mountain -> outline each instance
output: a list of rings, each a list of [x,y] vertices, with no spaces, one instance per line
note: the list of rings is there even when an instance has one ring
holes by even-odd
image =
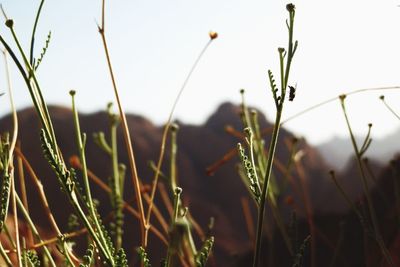
[[[183,199],[191,214],[202,228],[206,229],[212,216],[215,220],[213,231],[216,241],[210,266],[249,266],[247,255],[253,246],[253,242],[247,230],[255,226],[247,224],[243,207],[247,207],[254,225],[256,208],[253,203],[237,172],[238,157],[234,151],[238,142],[246,142],[237,134],[227,134],[227,126],[240,132],[243,127],[240,118],[241,107],[225,102],[216,111],[203,125],[179,124],[177,165],[179,185],[183,188]],[[334,185],[328,173],[329,167],[316,149],[307,144],[306,140],[297,140],[291,168],[287,168],[290,161],[292,148],[296,140],[290,132],[282,129],[279,138],[274,168],[275,181],[281,190],[276,191],[277,202],[284,224],[290,224],[292,210],[296,211],[299,222],[299,237],[304,238],[309,232],[309,217],[314,217],[321,236],[326,235],[336,241],[339,222],[344,218],[351,217],[348,206]],[[52,211],[62,231],[66,231],[71,207],[61,191],[56,178],[43,156],[39,136],[40,124],[33,108],[18,111],[20,148],[42,181]],[[127,114],[127,119],[131,132],[139,175],[145,187],[151,184],[154,173],[149,167],[148,161],[158,159],[163,127],[159,126],[140,116]],[[111,174],[111,164],[108,157],[94,142],[92,136],[94,132],[104,131],[107,138],[109,123],[106,111],[89,114],[80,114],[81,129],[88,137],[85,145],[88,168],[105,182]],[[73,120],[71,110],[60,107],[50,107],[50,111],[60,149],[66,161],[78,152],[75,143]],[[289,266],[291,261],[269,208],[267,208],[266,244],[274,244],[276,254],[274,266]],[[26,173],[28,197],[33,221],[51,233],[52,229],[48,221],[35,188]],[[354,161],[345,172],[337,175],[337,179],[350,194],[351,199],[359,201],[362,197],[362,187]],[[137,219],[125,213],[124,244],[130,259],[136,258],[133,248],[139,244],[139,229]],[[149,249],[150,257],[155,264],[165,255],[165,245],[150,232]],[[99,212],[106,218],[110,211],[109,197],[102,189],[92,183],[93,197],[100,201]],[[318,258],[319,266],[326,266],[326,255],[332,255],[333,251],[318,237],[316,245],[321,243],[323,253]],[[259,113],[260,126],[264,131],[265,143],[269,145],[271,124]],[[127,156],[121,131],[118,130],[118,142],[119,160],[126,164]],[[0,133],[13,129],[10,115],[0,118]],[[134,198],[131,180],[128,175],[125,181],[125,200],[129,201]],[[157,193],[156,204],[165,218],[169,218],[159,193]],[[371,170],[377,173],[377,182],[383,181],[378,174],[381,165],[371,161]],[[168,174],[169,144],[166,145],[167,151],[162,171]],[[86,245],[84,240],[76,243],[78,250]],[[157,228],[162,229],[154,215],[152,221]],[[233,155],[228,159],[221,162],[222,158],[228,154]],[[218,161],[220,166],[210,171],[210,166],[215,166]],[[356,221],[352,221],[352,225],[359,228]],[[200,246],[197,236],[195,242]],[[353,256],[362,258],[362,254]]]
[[[350,159],[354,154],[354,150],[350,138],[335,137],[317,146],[316,147],[325,160],[330,166],[339,170],[343,170]],[[388,162],[398,153],[400,153],[400,145],[399,141],[400,137],[400,129],[383,138],[379,139],[373,139],[371,144],[366,153],[366,156],[383,164]],[[362,137],[356,137],[357,142],[360,147],[364,140]]]

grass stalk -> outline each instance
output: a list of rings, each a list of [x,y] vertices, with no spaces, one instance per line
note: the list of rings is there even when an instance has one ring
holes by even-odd
[[[21,197],[25,208],[28,212],[29,214],[29,208],[27,196],[25,180],[25,176],[24,169],[22,161],[23,160],[19,157],[17,157],[17,162],[18,176],[20,183]],[[29,229],[28,231],[27,236],[27,242],[29,243],[33,243],[33,238],[32,233]],[[18,150],[16,149],[20,150],[20,146],[19,144],[16,148],[15,152]]]
[[[87,170],[89,179],[92,181],[107,193],[111,193],[112,189],[97,176],[89,169]],[[139,219],[140,215],[138,211],[133,208],[129,203],[123,200],[122,201],[122,208],[124,209],[135,217]],[[154,211],[158,220],[164,231],[165,232],[167,232],[168,227],[163,217],[162,216],[160,211],[159,211],[156,206]],[[152,225],[151,224],[150,231],[153,232],[164,244],[168,244],[167,240],[163,234],[156,228]],[[82,169],[82,165],[79,161],[75,161],[74,163],[74,167],[78,169]],[[144,198],[149,204],[150,198],[148,195],[149,194],[143,194]]]
[[[34,66],[34,51],[35,35],[41,12],[43,5],[45,1],[46,0],[41,0],[40,5],[39,3],[38,12],[37,10],[35,21],[33,27],[31,39],[30,50],[30,59],[29,61],[31,66]]]
[[[275,121],[273,134],[271,138],[270,149],[268,155],[268,159],[266,168],[266,172],[263,185],[262,190],[258,212],[257,224],[256,237],[255,250],[253,262],[253,267],[259,267],[259,259],[261,250],[262,232],[264,218],[265,206],[267,198],[267,195],[272,168],[273,160],[274,157],[280,128],[279,125],[282,113],[281,108],[277,113]]]
[[[384,95],[382,95],[381,94],[380,99],[388,110],[399,120],[400,120],[400,117],[394,110],[385,100]]]
[[[16,199],[16,203],[21,212],[32,231],[32,232],[36,238],[39,242],[43,242],[37,229],[35,225],[31,219],[28,213],[18,195],[16,193],[15,197]],[[57,266],[55,263],[53,258],[52,257],[50,252],[46,246],[43,246],[43,250],[51,265],[51,266],[55,267]],[[18,252],[18,247],[17,249],[17,254]]]
[[[18,133],[18,120],[13,98],[12,88],[11,81],[8,64],[6,53],[6,51],[3,51],[6,73],[10,103],[12,112],[13,128],[13,133],[9,151],[8,160],[9,158],[8,164],[9,164],[8,168],[11,184],[11,204],[13,212],[13,217],[15,232],[15,243],[17,252],[17,256],[18,266],[22,267],[22,262],[20,242],[19,236],[18,215],[16,205],[16,197],[15,199],[16,193],[15,185],[14,166],[14,152],[16,145]]]
[[[3,247],[1,243],[0,244],[0,254],[8,267],[13,267],[13,265],[8,255],[7,254],[7,253]]]
[[[373,230],[376,242],[377,242],[381,250],[382,254],[385,258],[387,262],[390,266],[395,266],[392,258],[384,242],[380,233],[378,222],[376,216],[375,210],[371,198],[369,186],[366,174],[364,168],[362,164],[362,158],[361,160],[362,153],[359,149],[353,133],[347,113],[345,105],[345,101],[346,95],[342,95],[340,98],[340,102],[350,136],[352,145],[354,149],[357,161],[357,165],[360,173],[363,189],[367,202],[369,215],[372,222]]]
[[[21,151],[20,148],[17,147],[15,151],[17,158],[26,169],[36,188],[39,194],[39,196],[51,226],[58,236],[59,236],[63,235],[60,230],[55,219],[51,210],[45,193],[41,182],[34,171],[32,167],[26,158]],[[70,256],[74,261],[74,262],[78,263],[79,261],[75,255],[70,251],[68,251],[70,255]],[[22,203],[23,203],[27,213],[29,214],[29,210],[26,207],[22,198]],[[64,242],[62,243],[65,243],[65,239]]]
[[[13,220],[15,232],[15,241],[17,254],[17,258],[18,266],[22,267],[22,256],[20,242],[19,232],[18,215],[16,201],[16,194],[15,185],[14,172],[13,168],[10,169],[11,173],[10,172],[11,180],[11,202],[13,213]]]
[[[262,192],[258,212],[256,236],[255,249],[253,261],[253,267],[259,267],[259,262],[261,250],[262,232],[264,219],[265,205],[266,204],[272,169],[279,133],[284,103],[286,95],[286,89],[288,85],[288,81],[290,70],[291,62],[297,47],[297,42],[293,46],[293,31],[295,11],[295,6],[289,3],[286,7],[289,13],[289,23],[287,24],[288,28],[289,38],[288,50],[285,73],[283,73],[284,66],[283,59],[286,54],[283,48],[278,49],[280,58],[281,80],[281,95],[277,97],[274,85],[272,88],[277,111],[272,134],[269,147],[265,176],[263,180]]]
[[[400,86],[389,86],[385,87],[379,87],[365,88],[357,89],[350,91],[346,92],[343,94],[333,97],[329,98],[311,106],[285,119],[281,121],[281,126],[294,119],[303,115],[320,107],[335,101],[339,99],[341,95],[345,95],[348,96],[362,93],[378,91],[383,91],[400,90]]]
[[[106,57],[108,67],[115,95],[121,121],[123,133],[125,144],[128,154],[131,173],[132,184],[134,188],[135,196],[138,207],[138,211],[140,215],[140,220],[141,242],[142,247],[146,247],[147,240],[146,233],[148,230],[149,226],[145,218],[143,203],[142,198],[140,191],[140,183],[138,175],[137,170],[133,148],[128,125],[124,111],[122,107],[118,90],[112,66],[107,43],[105,32],[105,0],[102,0],[102,11],[101,26],[98,27],[99,33],[100,33]]]
[[[112,201],[114,208],[115,216],[116,220],[115,225],[115,238],[116,250],[119,250],[122,246],[122,239],[123,215],[122,208],[123,210],[123,180],[121,176],[120,176],[118,160],[117,143],[117,129],[118,121],[115,117],[111,112],[111,110],[109,110],[111,133],[111,157],[113,174],[112,185],[112,196],[113,200]]]
[[[22,57],[26,67],[28,74],[28,82],[34,81],[33,82],[32,86],[35,97],[38,101],[37,102],[39,105],[39,110],[41,110],[41,114],[40,114],[43,119],[44,124],[43,126],[47,132],[48,136],[52,139],[53,147],[54,151],[60,156],[59,150],[58,149],[54,130],[51,121],[47,106],[45,102],[37,79],[34,71],[25,54],[20,43],[13,26],[13,20],[7,20],[6,24],[9,28],[11,32],[15,42]],[[7,22],[11,22],[8,25]]]
[[[104,247],[106,252],[109,259],[113,259],[113,256],[110,250],[105,237],[102,230],[100,223],[97,217],[97,213],[96,213],[91,194],[90,185],[88,177],[85,152],[86,135],[81,133],[80,126],[77,109],[75,103],[75,91],[69,91],[72,99],[72,109],[74,120],[76,140],[82,165],[82,169],[84,186],[86,196],[85,200],[87,203],[89,210],[91,216],[98,233],[99,239]]]
[[[212,42],[218,36],[216,32],[210,32],[209,34],[210,38],[200,53],[192,66],[183,83],[176,97],[171,110],[168,117],[167,122],[164,127],[162,137],[159,157],[157,163],[157,168],[153,180],[151,195],[151,201],[148,208],[146,219],[147,224],[151,223],[150,222],[153,204],[156,192],[162,164],[164,158],[165,150],[165,146],[167,138],[168,132],[170,128],[172,121],[173,115],[179,100],[191,77],[201,59]],[[147,244],[147,236],[148,230],[147,228],[145,233],[146,239]]]

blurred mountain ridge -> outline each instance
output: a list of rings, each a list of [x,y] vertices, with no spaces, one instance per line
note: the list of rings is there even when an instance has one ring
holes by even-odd
[[[330,166],[339,171],[343,171],[351,158],[354,154],[354,150],[351,142],[350,137],[340,137],[336,136],[321,144],[315,146],[328,164]],[[382,164],[385,164],[391,160],[396,154],[400,153],[400,127],[397,130],[381,138],[376,138],[372,137],[372,142],[365,155],[367,157]],[[359,147],[360,147],[364,140],[361,136],[356,136],[356,140]]]

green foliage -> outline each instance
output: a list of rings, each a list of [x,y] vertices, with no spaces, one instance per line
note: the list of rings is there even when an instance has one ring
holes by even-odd
[[[123,248],[120,248],[115,256],[114,262],[115,260],[115,266],[118,267],[128,267],[128,261],[127,261],[125,252]]]
[[[265,205],[269,195],[269,190],[272,174],[272,169],[280,128],[282,114],[288,85],[291,66],[294,55],[297,49],[298,43],[297,41],[293,42],[293,35],[295,12],[295,6],[292,4],[287,4],[286,8],[289,14],[289,18],[286,22],[288,33],[288,44],[287,49],[280,47],[278,49],[279,56],[280,76],[281,83],[280,88],[280,95],[278,95],[278,90],[272,71],[268,71],[269,80],[273,98],[276,106],[276,114],[274,126],[269,147],[267,161],[265,169],[264,178],[262,180],[261,196],[260,196],[258,213],[257,218],[256,243],[253,261],[253,267],[258,267],[261,250],[262,229],[264,224],[264,217]],[[288,241],[287,235],[284,234],[284,239]],[[288,243],[288,248],[291,249],[291,247]],[[279,222],[278,226],[282,226]],[[282,233],[286,232],[282,230]]]
[[[93,139],[96,145],[109,155],[113,154],[112,153],[112,149],[108,143],[107,144],[106,138],[104,132],[95,132],[97,133],[93,133]]]
[[[51,31],[49,31],[49,32],[46,39],[45,44],[45,45],[42,49],[42,51],[39,58],[37,59],[36,64],[32,64],[34,65],[34,70],[36,71],[41,63],[46,53],[49,46],[49,45],[51,38]]]
[[[9,173],[9,153],[10,145],[9,140],[9,136],[10,135],[6,134],[0,137],[0,193],[0,233],[4,227],[6,216],[7,216],[10,196],[11,179]]]
[[[94,252],[95,248],[93,244],[90,244],[87,249],[85,255],[83,256],[83,260],[79,267],[89,267],[91,266],[93,262]]]
[[[205,241],[203,245],[196,255],[195,258],[196,267],[205,267],[210,254],[214,243],[214,237],[212,236],[205,240]]]
[[[72,231],[76,230],[80,226],[78,217],[74,214],[73,213],[68,216],[68,221],[67,225],[68,231]]]
[[[42,145],[42,149],[45,157],[58,178],[63,190],[67,193],[70,193],[74,191],[75,184],[71,178],[71,172],[67,170],[63,162],[58,155],[53,149],[52,143],[50,143],[49,138],[46,133],[45,130],[41,129],[40,136],[41,141]]]
[[[148,257],[147,253],[143,247],[139,247],[138,249],[137,247],[137,251],[140,261],[143,265],[143,267],[151,267],[150,261]]]
[[[237,146],[240,159],[242,164],[242,168],[244,172],[246,179],[244,179],[246,185],[248,183],[248,187],[253,197],[257,204],[259,204],[261,196],[261,189],[256,171],[255,172],[255,167],[246,154],[244,149],[240,143]]]
[[[302,261],[303,263],[303,258],[307,247],[311,239],[311,236],[309,235],[304,239],[302,244],[299,249],[299,250],[295,256],[294,262],[292,266],[293,267],[299,267],[303,266]]]
[[[42,266],[38,256],[36,252],[37,251],[31,250],[24,250],[22,256],[25,262],[23,262],[24,266],[29,267],[38,267]]]
[[[269,76],[270,85],[273,96],[275,102],[277,108],[279,104],[278,101],[279,101],[281,97],[277,95],[278,90],[275,79],[271,70],[268,70],[268,78]]]

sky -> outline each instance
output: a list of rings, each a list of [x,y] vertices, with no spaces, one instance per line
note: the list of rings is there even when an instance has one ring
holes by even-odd
[[[287,17],[286,2],[259,0],[204,0],[200,1],[174,0],[165,1],[161,0],[114,0],[106,2],[106,33],[113,65],[124,108],[127,112],[143,115],[159,125],[166,121],[176,96],[186,76],[198,55],[209,39],[208,34],[210,30],[217,31],[219,36],[209,47],[192,76],[178,104],[174,117],[185,123],[201,124],[225,101],[240,103],[240,88],[246,89],[246,103],[262,110],[271,121],[276,114],[270,90],[267,73],[270,68],[278,78],[278,47],[287,46],[287,33],[285,22]],[[296,6],[294,37],[300,42],[294,59],[289,84],[298,84],[294,102],[286,102],[283,120],[315,104],[343,93],[362,88],[400,86],[400,12],[399,1],[385,0],[343,0],[329,1],[306,0],[293,2]],[[44,5],[36,36],[35,57],[39,56],[48,32],[52,31],[52,38],[46,55],[37,73],[47,103],[70,106],[69,89],[77,90],[77,107],[82,112],[91,112],[106,108],[107,103],[115,100],[99,33],[96,25],[101,19],[101,0],[75,0],[61,1],[47,0]],[[363,136],[367,131],[367,123],[373,123],[373,137],[382,138],[399,128],[399,121],[380,103],[379,96],[385,94],[387,102],[400,113],[400,90],[372,92],[349,96],[346,102],[350,119],[355,132]],[[349,136],[338,100],[285,123],[285,127],[314,144],[323,142],[334,136]],[[2,0],[2,4],[8,17],[14,19],[14,27],[24,47],[28,51],[32,27],[39,0]],[[10,61],[15,103],[19,109],[32,105],[28,92],[14,65]],[[0,100],[0,117],[10,111],[8,100],[4,95]],[[0,34],[15,48],[11,35],[5,26],[0,26]],[[6,92],[4,66],[0,63],[0,92]]]

